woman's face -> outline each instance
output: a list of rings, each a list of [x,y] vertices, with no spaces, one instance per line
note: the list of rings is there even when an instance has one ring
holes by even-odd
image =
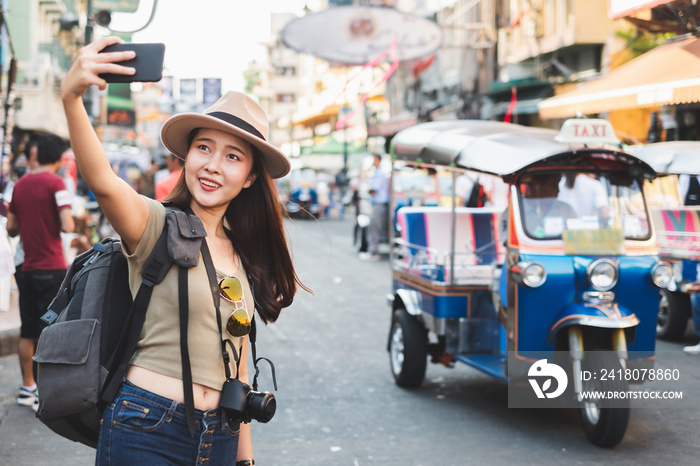
[[[227,207],[230,201],[238,195],[242,189],[249,187],[255,180],[255,175],[251,172],[253,164],[253,153],[252,146],[246,141],[238,137],[221,131],[210,129],[201,129],[197,133],[189,148],[185,163],[185,179],[187,186],[195,201],[204,208]]]

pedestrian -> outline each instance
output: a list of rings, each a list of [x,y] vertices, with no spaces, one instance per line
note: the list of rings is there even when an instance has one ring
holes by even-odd
[[[559,192],[557,199],[570,205],[574,210],[579,218],[594,219],[597,221],[600,228],[607,228],[610,215],[610,209],[608,201],[608,195],[604,184],[591,173],[567,173],[559,183]]]
[[[150,166],[147,170],[143,172],[143,190],[141,194],[145,195],[147,197],[155,199],[155,175],[159,168],[157,160],[153,160]]]
[[[283,153],[266,141],[269,128],[264,110],[246,94],[229,92],[201,114],[187,113],[171,116],[161,128],[161,138],[168,151],[185,160],[183,174],[168,199],[181,208],[190,208],[202,220],[218,279],[232,281],[239,285],[239,297],[228,297],[220,287],[223,320],[218,321],[202,255],[197,266],[189,271],[189,334],[192,383],[185,387],[180,357],[178,275],[174,268],[154,290],[138,345],[121,386],[113,402],[105,410],[97,448],[97,464],[194,464],[208,460],[209,464],[254,465],[249,424],[229,423],[218,401],[226,378],[222,358],[222,339],[238,350],[240,364],[233,353],[229,369],[244,383],[248,384],[248,334],[229,335],[225,318],[235,324],[233,310],[243,308],[247,318],[240,322],[246,331],[255,310],[264,323],[276,321],[282,309],[291,304],[298,285],[307,290],[297,278],[287,246],[274,180],[288,173],[291,165]],[[101,73],[133,74],[134,69],[116,63],[134,58],[134,52],[97,53],[106,46],[121,41],[111,36],[84,46],[62,83],[61,94],[79,169],[114,229],[122,239],[132,283],[141,282],[139,271],[165,226],[165,209],[161,203],[138,194],[114,174],[81,100],[91,84],[105,90],[107,83],[97,75]],[[197,431],[192,435],[186,419],[185,394],[193,394]],[[256,285],[253,299],[247,275]]]
[[[181,175],[184,165],[184,160],[180,159],[171,153],[167,161],[167,166],[170,174],[165,178],[155,183],[155,199],[162,202],[167,197],[177,184]]]
[[[61,232],[70,233],[74,228],[70,198],[63,179],[56,174],[62,164],[62,155],[66,144],[60,137],[49,134],[32,143],[29,148],[30,160],[36,155],[38,165],[17,181],[14,188],[7,218],[7,231],[10,236],[21,236],[24,254],[23,262],[17,269],[15,276],[18,289],[21,326],[18,352],[22,377],[22,382],[17,402],[38,409],[38,398],[32,358],[43,326],[40,318],[46,313],[48,306],[59,290],[67,268]]]
[[[388,235],[388,214],[389,192],[389,182],[388,178],[381,167],[381,155],[375,153],[373,164],[375,168],[374,174],[370,180],[370,188],[369,193],[371,197],[371,206],[372,206],[368,236],[368,251],[360,254],[360,260],[376,261],[380,259],[379,248],[382,236]]]
[[[679,191],[680,197],[685,206],[693,206],[700,205],[700,183],[697,175],[679,175]],[[693,294],[690,296],[692,324],[697,335],[700,336],[700,294]],[[684,347],[684,353],[692,355],[700,355],[700,342],[698,344]],[[697,268],[695,268],[694,273],[697,280]]]
[[[557,173],[536,173],[521,180],[523,196],[522,201],[524,226],[528,235],[535,238],[556,237],[561,235],[566,226],[567,219],[576,218],[576,213],[568,203],[558,200],[559,186],[561,175]]]

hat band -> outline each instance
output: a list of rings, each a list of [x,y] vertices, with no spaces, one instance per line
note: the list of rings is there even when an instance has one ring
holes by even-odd
[[[213,112],[206,115],[217,118],[233,125],[265,141],[266,141],[265,137],[253,126],[248,123],[242,119],[230,114],[223,112]]]

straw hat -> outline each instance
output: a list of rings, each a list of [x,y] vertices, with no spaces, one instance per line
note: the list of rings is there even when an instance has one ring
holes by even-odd
[[[246,140],[258,149],[262,155],[267,170],[272,178],[279,178],[285,176],[290,170],[290,163],[288,159],[279,149],[267,142],[269,123],[265,112],[254,100],[242,93],[230,91],[220,98],[209,108],[202,113],[184,113],[171,116],[163,125],[161,131],[161,138],[164,145],[172,154],[184,160],[187,154],[187,140],[191,131],[196,128],[204,128],[218,130],[228,133]]]

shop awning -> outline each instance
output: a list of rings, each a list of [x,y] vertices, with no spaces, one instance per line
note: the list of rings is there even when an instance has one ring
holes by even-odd
[[[700,40],[692,38],[686,40],[662,45],[613,70],[605,76],[581,85],[576,89],[542,101],[538,104],[540,116],[544,119],[573,117],[577,114],[592,114],[607,111],[689,103],[700,101]]]
[[[490,93],[484,94],[481,110],[481,119],[490,119],[494,117],[499,117],[506,114],[510,105],[512,97],[511,87],[516,87],[516,103],[512,113],[515,114],[536,114],[539,112],[538,105],[544,99],[552,94],[552,84],[530,78],[525,80],[516,80],[509,83],[499,83]]]
[[[115,95],[107,95],[107,107],[110,109],[117,109],[132,110],[134,109],[134,105],[133,101],[129,98],[127,98]]]
[[[302,148],[301,151],[302,154],[343,154],[347,151],[348,154],[364,152],[362,141],[352,141],[348,143],[346,148],[345,143],[337,140],[332,136],[327,136],[323,142]]]
[[[416,114],[408,111],[405,111],[393,116],[389,120],[378,122],[368,126],[367,130],[370,137],[377,136],[392,136],[401,130],[414,125],[418,123],[418,118]]]
[[[330,105],[318,111],[312,111],[304,113],[295,113],[292,117],[292,125],[312,126],[329,121],[332,117],[337,117],[340,106],[338,105]]]

